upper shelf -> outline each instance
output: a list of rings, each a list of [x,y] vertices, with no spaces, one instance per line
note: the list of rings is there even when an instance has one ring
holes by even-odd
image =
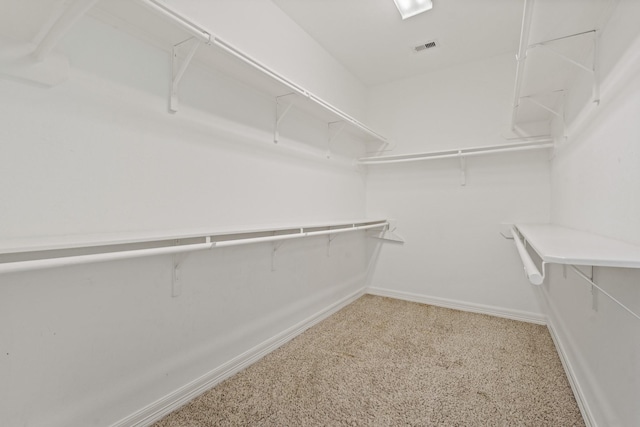
[[[531,122],[548,122],[554,119],[565,121],[565,105],[568,92],[574,88],[576,82],[581,80],[581,73],[592,82],[591,101],[599,103],[598,46],[598,32],[606,23],[616,5],[616,0],[611,0],[576,2],[551,2],[532,0],[525,0],[525,5],[519,50],[517,56],[517,66],[512,115],[512,130]]]
[[[545,262],[561,264],[610,267],[635,268],[640,268],[640,246],[582,231],[550,224],[516,224],[517,228],[526,241]]]
[[[103,21],[128,31],[167,50],[193,37],[206,46],[195,53],[194,59],[206,66],[219,71],[274,98],[292,94],[287,100],[300,109],[327,123],[339,121],[346,124],[346,131],[363,140],[373,140],[386,145],[387,139],[377,132],[291,80],[253,58],[219,37],[212,32],[193,23],[186,17],[182,16],[155,0],[114,0],[107,2],[101,2],[91,10],[90,14]]]

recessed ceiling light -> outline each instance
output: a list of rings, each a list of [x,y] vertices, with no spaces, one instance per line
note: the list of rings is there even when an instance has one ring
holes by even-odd
[[[432,0],[394,0],[395,4],[399,11],[403,20],[429,10],[433,8]]]

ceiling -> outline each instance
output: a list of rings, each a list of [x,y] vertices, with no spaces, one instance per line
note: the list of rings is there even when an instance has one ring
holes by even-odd
[[[271,0],[285,13],[367,86],[373,86],[474,60],[517,51],[521,29],[524,0],[433,0],[434,9],[403,21],[396,8],[393,0]],[[440,46],[420,53],[414,53],[413,46],[436,39]]]

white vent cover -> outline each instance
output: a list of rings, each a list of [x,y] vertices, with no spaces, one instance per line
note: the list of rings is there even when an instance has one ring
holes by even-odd
[[[431,40],[417,45],[413,47],[413,52],[418,53],[423,52],[427,50],[433,49],[439,46],[437,40]]]

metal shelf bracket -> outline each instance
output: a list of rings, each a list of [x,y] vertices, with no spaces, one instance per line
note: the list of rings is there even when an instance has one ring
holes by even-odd
[[[462,151],[460,150],[459,149],[458,153],[460,165],[460,177],[461,181],[460,185],[462,186],[466,186],[466,158],[462,155]]]
[[[173,46],[172,51],[172,79],[169,109],[171,113],[177,112],[178,106],[178,94],[179,84],[184,75],[198,48],[203,43],[195,37],[193,37]],[[183,59],[181,59],[181,51],[183,51],[185,47],[187,52]]]
[[[328,122],[328,145],[326,157],[329,159],[331,158],[331,147],[333,142],[340,134],[344,129],[346,125],[346,122],[341,120],[341,121]]]
[[[46,31],[41,31],[40,35],[36,37],[37,46],[33,53],[33,57],[39,62],[44,61],[59,42],[64,36],[83,15],[96,4],[98,0],[75,0],[56,18],[54,22],[45,26]]]
[[[277,96],[276,99],[276,113],[274,131],[274,142],[276,145],[279,141],[279,128],[282,121],[286,116],[293,106],[293,102],[291,98],[296,93],[292,92],[285,95]]]
[[[390,222],[390,224],[381,231],[371,231],[368,237],[369,237],[386,242],[400,244],[405,244],[405,239],[401,236],[396,233],[397,225],[396,227],[395,222]]]
[[[277,253],[281,246],[283,245],[284,241],[277,241],[272,243],[273,248],[271,254],[271,271],[274,272],[276,271],[275,265],[275,261]]]
[[[600,101],[599,72],[598,62],[599,58],[599,38],[600,34],[597,29],[587,31],[534,44],[529,46],[528,48],[541,48],[545,51],[550,53],[558,57],[584,71],[585,71],[591,75],[593,79],[592,96],[592,101],[598,105]],[[549,46],[549,43],[573,37],[587,35],[593,33],[593,57],[591,66],[586,65],[560,52]]]
[[[527,100],[541,108],[549,112],[558,117],[563,118],[563,116],[561,112],[557,111],[541,102],[535,98],[535,95],[532,95],[528,96],[523,96],[519,98],[522,99]],[[560,90],[558,91],[553,91],[556,92],[564,92],[564,90]]]

